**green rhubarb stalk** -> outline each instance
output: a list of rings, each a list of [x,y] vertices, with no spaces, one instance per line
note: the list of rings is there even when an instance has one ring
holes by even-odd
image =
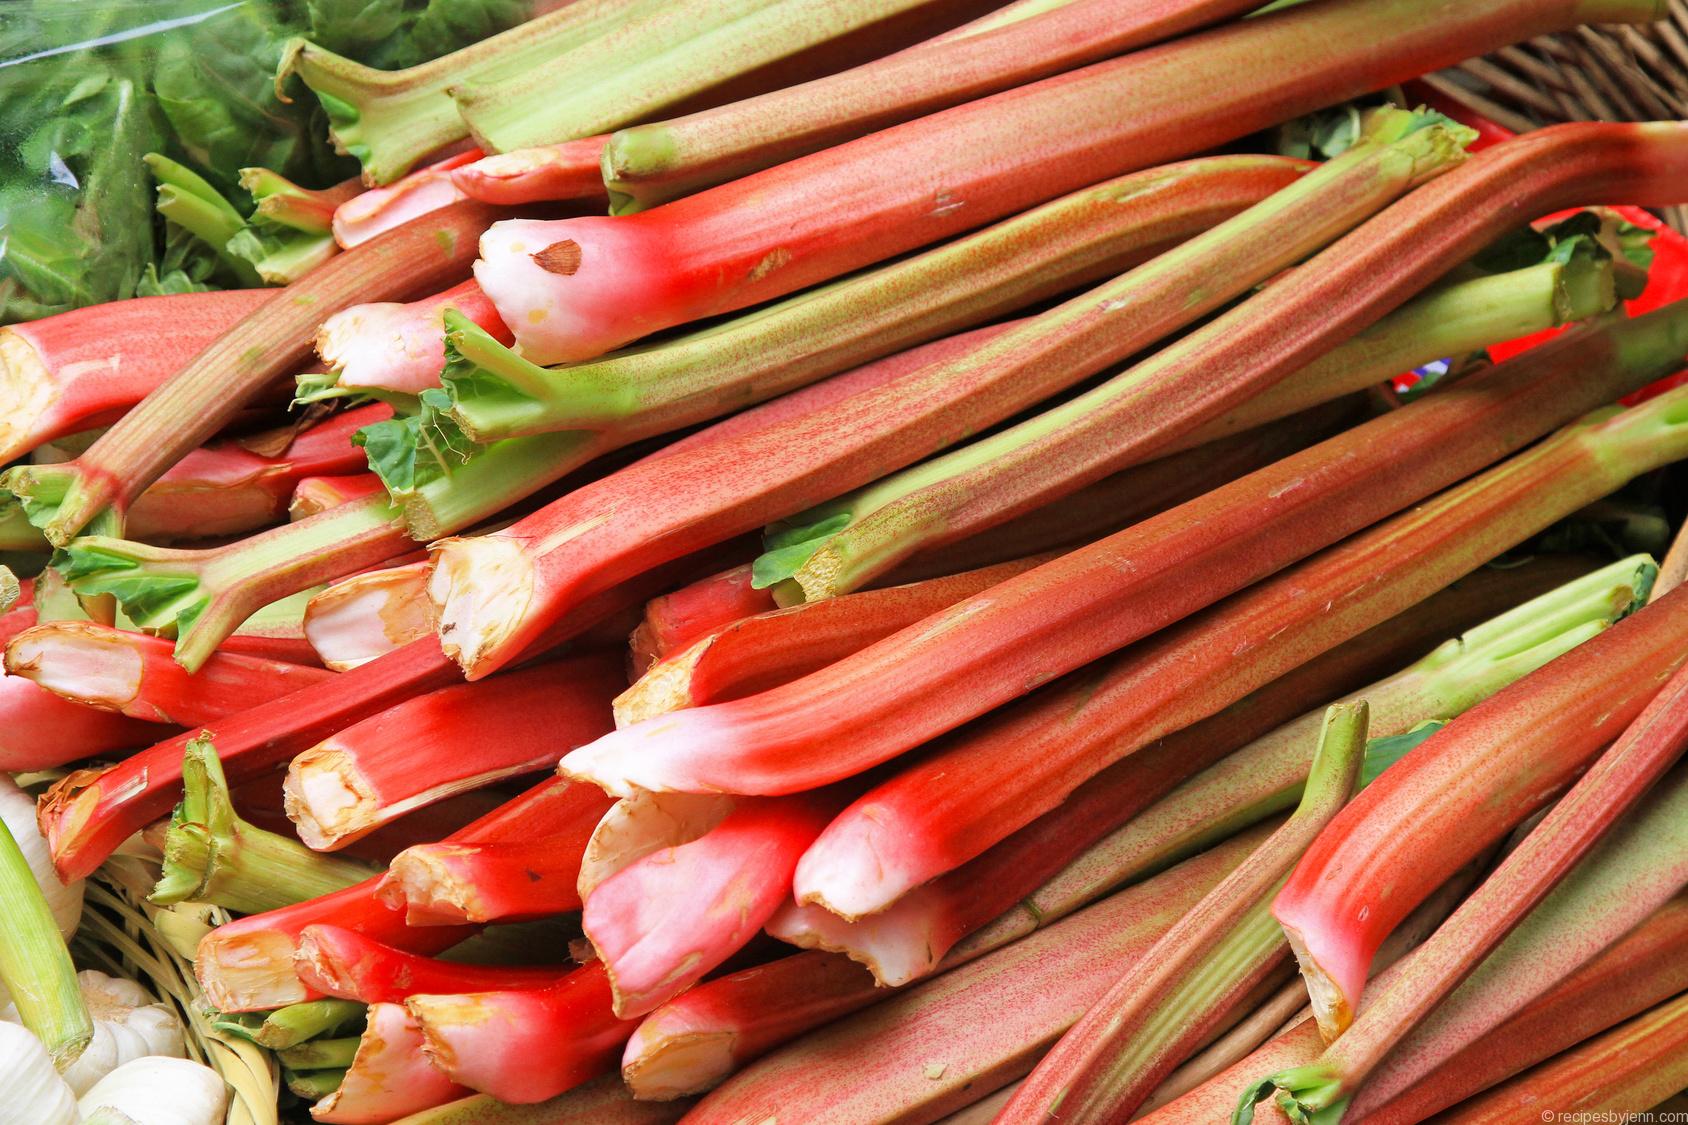
[[[397,511],[377,494],[212,550],[164,548],[96,534],[73,539],[56,557],[55,565],[79,596],[112,595],[139,629],[176,636],[175,659],[190,671],[196,671],[223,640],[264,607],[321,583],[385,561],[413,547]]]
[[[375,872],[366,864],[313,851],[293,838],[269,832],[243,821],[235,812],[210,735],[190,741],[183,756],[184,797],[173,812],[163,843],[163,873],[149,899],[160,906],[188,900],[212,903],[240,913],[260,913],[331,893],[370,877]]]
[[[1234,214],[1295,179],[1302,166],[1276,157],[1226,156],[1191,161],[1111,180],[1069,195],[920,254],[782,299],[777,303],[653,346],[639,347],[593,361],[548,368],[529,363],[481,332],[463,331],[455,335],[464,364],[449,366],[442,377],[453,419],[475,443],[559,430],[607,428],[634,411],[666,410],[681,421],[731,411],[886,355],[997,318],[1069,288],[1104,278]]]
[[[256,208],[244,227],[226,242],[228,252],[251,263],[265,283],[287,285],[340,252],[331,230],[335,207],[356,192],[356,184],[317,191],[301,188],[271,170],[260,168],[241,169],[240,184],[256,201]]]
[[[1289,952],[1284,936],[1270,912],[1271,901],[1308,844],[1346,804],[1356,788],[1366,748],[1367,706],[1359,702],[1334,705],[1326,712],[1303,796],[1294,814],[1130,968],[1060,1040],[1017,1091],[1003,1115],[1015,1121],[1108,1121],[1133,1112],[1151,1092]]]
[[[278,92],[289,76],[297,74],[316,95],[329,117],[330,135],[337,149],[360,160],[365,180],[372,185],[395,181],[428,154],[469,136],[448,89],[473,79],[484,82],[507,78],[565,54],[628,19],[659,9],[666,0],[577,0],[557,10],[432,61],[399,71],[383,71],[361,65],[300,38],[287,43],[277,73]]]
[[[284,1070],[284,1080],[289,1091],[300,1098],[311,1101],[320,1100],[337,1090],[345,1079],[346,1067],[301,1072],[292,1070]]]
[[[294,1070],[318,1070],[330,1068],[343,1069],[351,1065],[360,1041],[360,1037],[343,1037],[330,1039],[320,1038],[312,1039],[277,1052],[278,1061],[284,1066]]]
[[[1609,311],[1616,302],[1612,259],[1586,240],[1543,263],[1447,285],[1416,298],[1257,397],[1155,451],[1155,456],[1179,451],[1247,429],[1371,386],[1422,364]],[[897,473],[768,528],[766,552],[756,562],[756,586],[773,586],[782,605],[824,598],[858,590],[911,555],[959,537],[945,516],[957,500],[990,488],[991,468],[999,459],[1073,425],[1079,417],[1107,403],[1108,388],[996,435]],[[930,490],[941,490],[945,507],[933,509]]]
[[[238,1020],[220,1025],[245,1035],[259,1045],[277,1051],[293,1047],[310,1039],[336,1032],[350,1033],[360,1029],[367,1007],[360,1002],[337,999],[321,999],[286,1006],[264,1014],[262,1019],[251,1025]]]
[[[229,249],[229,241],[243,231],[246,225],[239,213],[210,183],[187,167],[157,153],[150,153],[142,157],[157,182],[157,212],[168,221],[185,230],[211,247],[221,261],[232,270],[244,285],[257,288],[263,282],[250,261]]]
[[[243,168],[239,174],[240,186],[252,196],[256,206],[252,218],[308,234],[329,234],[332,230],[332,220],[335,209],[358,192],[358,185],[352,182],[321,190],[305,189],[268,168]]]
[[[590,137],[645,118],[722,82],[919,6],[924,0],[715,0],[707,4],[671,4],[643,18],[631,19],[597,39],[509,79],[467,82],[451,90],[459,111],[476,141],[490,153]]]
[[[93,1025],[77,979],[75,966],[36,878],[10,830],[0,822],[0,933],[0,983],[8,990],[23,1025],[38,1038],[60,1071],[75,1061],[92,1039]]]

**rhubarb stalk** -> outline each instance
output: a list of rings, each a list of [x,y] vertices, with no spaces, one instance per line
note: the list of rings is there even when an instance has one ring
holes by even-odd
[[[610,699],[625,680],[620,660],[598,655],[545,663],[479,684],[456,684],[403,702],[340,731],[292,759],[284,784],[287,812],[305,843],[316,850],[337,850],[410,811],[452,795],[550,767],[568,750],[611,728]]]
[[[342,672],[430,634],[432,626],[425,594],[426,563],[418,562],[374,570],[339,580],[311,598],[306,607],[303,625],[307,639],[325,667]]]
[[[601,135],[552,145],[531,147],[485,156],[452,171],[452,181],[463,195],[486,202],[513,205],[535,202],[602,198],[606,192],[600,165],[606,137]]]
[[[1681,361],[1687,304],[1645,318],[1559,340],[1098,542],[1009,580],[803,679],[745,699],[680,712],[612,733],[565,758],[562,769],[620,796],[635,788],[656,790],[788,793],[853,775],[1153,631],[1446,486],[1586,409],[1647,381]],[[1577,426],[1548,448],[1608,465],[1607,492],[1644,466],[1673,460],[1687,431],[1661,405],[1642,415]],[[944,807],[976,826],[986,809],[1012,812],[1016,829],[1087,777],[1141,743],[1100,748],[1088,732],[1079,742],[1045,754],[1015,780],[1067,771],[1066,782],[1034,803],[1016,786],[997,785],[989,796],[962,797],[946,777]],[[1597,387],[1570,355],[1584,347],[1622,357]],[[963,743],[994,742],[1014,720],[1005,717],[970,732]],[[930,759],[904,777],[942,768],[959,750]],[[829,898],[828,907],[848,917],[867,912]],[[1549,397],[1538,393],[1545,380],[1565,389]],[[1016,757],[1032,743],[1008,740]],[[1626,452],[1608,457],[1608,442]],[[885,851],[862,841],[870,855]]]
[[[523,968],[461,964],[424,957],[388,946],[356,932],[331,925],[310,925],[300,932],[294,966],[302,982],[325,995],[368,1003],[401,1003],[410,996],[421,993],[453,993],[542,988],[559,982],[573,967],[565,966]]]
[[[513,337],[477,283],[469,280],[433,296],[405,304],[392,303],[357,304],[325,319],[316,337],[316,350],[331,373],[300,377],[301,399],[319,398],[330,385],[337,394],[371,391],[415,395],[439,383],[441,369],[445,366],[444,315],[449,308],[506,344]]]
[[[287,512],[290,522],[296,522],[343,504],[381,493],[385,488],[379,477],[372,473],[355,473],[335,476],[312,476],[301,479],[294,488]]]
[[[331,212],[326,230],[332,230],[333,240],[341,249],[349,249],[405,222],[468,197],[455,186],[453,170],[482,157],[480,150],[471,149],[436,161],[404,176],[392,184],[358,192],[345,199]]]
[[[437,544],[430,596],[441,610],[441,628],[449,650],[473,678],[499,665],[577,597],[693,543],[741,532],[747,519],[764,523],[901,466],[1028,402],[975,371],[935,367],[911,374],[901,385],[859,394],[803,420],[651,462],[648,477],[635,467],[576,491],[495,536]],[[1671,162],[1688,158],[1688,130],[1672,126],[1564,126],[1508,141],[1427,186],[1325,252],[1319,264],[1295,274],[1171,346],[1208,382],[1203,394],[1164,396],[1147,405],[1176,414],[1132,433],[1145,442],[1198,423],[1302,365],[1331,343],[1362,328],[1498,234],[1503,210],[1471,206],[1475,197],[1532,211],[1573,195],[1675,196],[1685,177]],[[636,487],[645,519],[628,520],[621,492]],[[927,379],[940,380],[945,392],[920,395],[918,410],[909,395]],[[1026,392],[1041,368],[1035,363],[1008,382]],[[1011,330],[974,355],[988,356],[1019,334]],[[500,574],[496,592],[476,584],[475,574]],[[779,466],[748,481],[743,464]],[[1232,318],[1248,309],[1247,325]],[[683,473],[683,495],[673,493]]]
[[[306,278],[276,294],[218,337],[143,399],[76,460],[65,464],[15,467],[0,482],[23,500],[27,512],[55,545],[62,546],[99,516],[104,530],[120,519],[136,497],[186,453],[211,437],[261,388],[298,367],[308,354],[312,334],[325,317],[358,301],[407,296],[454,280],[473,258],[473,240],[499,212],[487,205],[465,201],[420,218],[329,261]]]
[[[468,1092],[431,1065],[423,1053],[424,1040],[414,1021],[400,1004],[371,1004],[367,1025],[361,1036],[355,1056],[338,1086],[311,1108],[311,1117],[318,1122],[358,1125],[395,1120],[404,1115],[446,1103]]]

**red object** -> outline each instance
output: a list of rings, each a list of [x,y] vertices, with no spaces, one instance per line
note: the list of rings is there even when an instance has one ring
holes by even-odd
[[[367,1002],[399,1002],[418,993],[443,994],[546,987],[557,982],[574,968],[571,964],[545,967],[480,966],[439,960],[404,951],[343,928],[325,924],[307,926],[299,935],[293,966],[303,982],[324,995]]]
[[[462,164],[451,171],[452,182],[463,195],[483,202],[510,205],[534,202],[604,198],[606,191],[600,162],[607,134],[557,144],[520,149],[488,156]]]

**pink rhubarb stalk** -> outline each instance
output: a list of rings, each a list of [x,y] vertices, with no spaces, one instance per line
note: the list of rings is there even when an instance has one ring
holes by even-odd
[[[614,988],[616,1013],[627,1018],[645,1014],[667,1001],[743,947],[789,894],[789,876],[799,857],[846,798],[842,793],[824,792],[781,799],[742,801],[718,824],[696,840],[650,852],[598,882],[587,893],[581,925],[601,957]]]
[[[424,1042],[420,1030],[401,1004],[392,1003],[372,1004],[352,1063],[336,1089],[313,1105],[310,1112],[314,1120],[332,1125],[378,1125],[448,1102],[469,1092],[432,1066],[423,1053]]]
[[[1198,1047],[1232,1009],[1287,961],[1288,950],[1269,910],[1271,898],[1306,848],[1348,801],[1357,788],[1367,740],[1367,708],[1363,702],[1334,705],[1326,714],[1301,802],[1289,820],[1224,879],[1115,982],[1043,1058],[1003,1111],[1008,1121],[1109,1121],[1132,1113],[1166,1076]]]
[[[390,877],[382,892],[384,900],[404,908],[409,925],[449,925],[564,913],[581,908],[581,898],[577,883],[586,841],[598,817],[607,810],[607,801],[596,799],[591,801],[593,816],[577,835],[548,836],[526,841],[498,843],[440,843],[412,845],[393,858],[389,868]]]
[[[595,962],[576,969],[557,984],[547,987],[453,995],[415,995],[404,1004],[423,1032],[422,1052],[434,1066],[458,1083],[510,1103],[542,1102],[609,1070],[635,1025],[612,1012],[610,979],[602,964]]]
[[[324,318],[362,300],[403,297],[444,284],[459,276],[474,254],[473,240],[500,212],[477,202],[462,202],[415,220],[328,261],[305,278],[277,292],[178,369],[75,460],[64,464],[16,467],[5,475],[4,486],[24,498],[32,519],[60,547],[100,516],[122,517],[135,498],[185,454],[208,440],[261,388],[296,369],[308,356],[313,335]]]
[[[933,366],[897,385],[855,396],[803,420],[652,462],[580,489],[497,535],[437,545],[430,595],[439,608],[447,647],[473,678],[498,666],[579,596],[703,540],[716,540],[797,511],[809,497],[835,494],[944,446],[1039,397],[1032,384],[1048,363],[993,365],[984,360],[1014,354],[1015,341],[1046,318],[1039,317],[997,338],[959,367]],[[1203,384],[1200,393],[1153,396],[1130,431],[1147,445],[1199,423],[1309,362],[1322,349],[1364,327],[1497,235],[1514,208],[1529,213],[1593,194],[1674,199],[1687,179],[1688,127],[1661,126],[1569,126],[1545,130],[1497,146],[1422,189],[1326,251],[1320,260],[1158,354],[1177,353],[1176,373],[1156,365],[1161,375]],[[625,494],[638,495],[645,519],[625,519]],[[475,582],[475,574],[500,574],[496,591]],[[768,469],[748,478],[744,464]],[[1017,393],[985,374],[1003,377]]]
[[[0,735],[0,770],[11,772],[55,769],[80,759],[112,756],[115,752],[147,745],[159,734],[156,725],[87,706],[61,698],[20,676],[0,676],[0,716],[4,716],[4,728]]]
[[[343,249],[348,249],[413,219],[468,197],[455,184],[454,170],[476,161],[483,155],[480,150],[471,148],[418,169],[388,185],[358,192],[339,204],[332,212],[331,227],[336,243]]]
[[[969,965],[896,995],[789,1044],[727,1080],[692,1111],[698,1125],[765,1119],[769,1114],[793,1120],[823,1120],[844,1125],[904,1117],[934,1120],[1027,1073],[1043,1051],[1084,1013],[1128,965],[1139,961],[1157,941],[1265,839],[1265,831],[1257,829]]]
[[[1145,636],[1479,469],[1537,436],[1680,361],[1687,305],[1623,325],[1638,333],[1634,346],[1603,330],[1566,338],[1339,436],[1154,518],[1013,578],[808,677],[746,699],[683,711],[612,733],[564,759],[563,769],[617,794],[640,789],[763,793],[793,792],[857,774],[1104,654]],[[923,797],[924,819],[982,824],[990,811],[1012,817],[958,858],[967,858],[1054,804],[1078,783],[1136,746],[1113,745],[1088,734],[1040,757],[1006,786],[999,772],[989,795],[960,793],[946,775],[942,807]],[[1612,439],[1668,461],[1677,430],[1654,413]],[[1003,740],[1002,753],[1030,757],[1031,740],[1001,737],[1015,712],[960,738],[962,747]],[[1630,357],[1604,370],[1610,381],[1597,387],[1571,355],[1584,349]],[[925,860],[909,847],[887,850],[863,840],[864,852],[904,870]],[[912,775],[943,770],[959,749],[924,762],[891,784],[912,793]],[[1064,771],[1068,782],[1031,801],[1022,782]],[[873,911],[852,892],[826,904],[847,917]],[[889,871],[868,893],[881,906],[896,894]],[[890,807],[879,791],[862,799],[882,818]],[[1565,388],[1551,397],[1537,393],[1544,380]],[[901,835],[897,838],[932,841],[932,832]]]
[[[465,1098],[404,1118],[404,1125],[675,1125],[689,1108],[690,1102],[658,1102],[636,1101],[616,1074],[605,1074],[536,1105],[513,1105],[483,1094]]]
[[[697,641],[734,622],[778,608],[770,591],[754,588],[751,564],[744,564],[704,578],[650,601],[630,639],[632,667],[641,675],[658,662],[676,655]]]
[[[464,196],[489,203],[512,205],[537,202],[604,198],[606,191],[600,164],[607,136],[600,136],[489,155],[454,168],[451,181]]]
[[[290,521],[297,522],[343,504],[380,494],[385,490],[385,486],[377,474],[365,472],[330,476],[310,476],[300,479],[294,488],[287,512]]]
[[[0,462],[9,462],[54,439],[115,421],[203,349],[273,296],[269,290],[255,289],[146,297],[98,305],[0,329]]]
[[[211,723],[333,676],[328,670],[232,652],[214,652],[197,674],[190,674],[172,659],[170,641],[88,622],[59,621],[29,629],[12,640],[5,650],[6,673],[32,681],[64,699],[149,722],[189,726]]]
[[[1666,678],[1688,658],[1688,596],[1658,602],[1479,705],[1413,751],[1366,792],[1307,853],[1273,908],[1294,946],[1322,1029],[1333,1039],[1351,1024],[1371,957],[1386,934],[1434,886],[1562,790],[1601,749],[1635,720]]]
[[[1034,0],[1009,7],[950,33],[858,67],[676,119],[624,129],[612,135],[604,155],[604,172],[618,213],[648,207],[927,114],[1179,35],[1251,10],[1254,0],[1078,0],[1049,7]]]
[[[513,336],[476,282],[467,281],[435,295],[407,303],[356,304],[325,319],[316,337],[316,348],[336,387],[359,391],[372,390],[415,395],[428,388],[438,386],[445,361],[444,311],[452,309],[506,344]],[[313,375],[301,383],[302,389],[322,381]]]
[[[407,997],[420,993],[440,994],[538,988],[554,984],[573,969],[572,965],[521,967],[471,965],[434,959],[397,949],[350,930],[331,925],[307,926],[298,937],[294,966],[302,982],[324,995],[369,1003],[402,1003]]]
[[[552,766],[568,749],[588,741],[613,726],[609,702],[625,678],[620,661],[606,655],[543,663],[479,684],[457,684],[408,700],[342,730],[293,758],[284,785],[287,811],[305,844],[318,850],[336,850],[412,810],[456,794]]]
[[[499,224],[483,238],[477,276],[531,358],[541,362],[586,358],[660,329],[765,301],[963,231],[1099,180],[1197,152],[1276,123],[1507,44],[1592,19],[1645,21],[1656,17],[1657,4],[1635,0],[1485,0],[1433,18],[1410,0],[1360,0],[1336,6],[1298,7],[1009,90],[830,148],[636,216]],[[858,207],[815,209],[814,198],[861,200]],[[1333,53],[1330,42],[1348,43],[1354,50]]]
[[[374,570],[339,580],[311,598],[304,612],[304,634],[325,667],[340,671],[350,669],[428,635],[433,627],[425,594],[426,562],[418,562]]]

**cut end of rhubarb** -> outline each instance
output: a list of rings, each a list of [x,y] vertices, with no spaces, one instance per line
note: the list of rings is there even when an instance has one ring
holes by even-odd
[[[631,864],[663,848],[680,846],[702,837],[731,814],[736,802],[731,796],[640,793],[619,801],[606,813],[588,841],[582,858],[578,889],[583,902],[600,883]]]
[[[607,218],[583,217],[563,220],[506,220],[493,224],[481,237],[474,276],[514,335],[525,359],[544,365],[584,360],[598,356],[642,334],[627,309],[649,305],[649,294],[633,290],[654,275],[649,256],[635,230]],[[638,262],[638,269],[617,269],[617,262]]]
[[[667,1101],[699,1093],[715,1087],[737,1068],[734,1053],[737,1036],[729,1031],[666,1033],[660,1028],[660,1016],[642,1022],[630,1041],[623,1057],[621,1076],[636,1101]]]
[[[295,824],[302,842],[317,851],[331,851],[347,845],[378,826],[379,798],[356,765],[355,757],[329,740],[293,758],[283,783],[284,810]]]
[[[337,372],[339,387],[379,388],[411,395],[438,384],[438,374],[445,362],[443,328],[439,326],[441,309],[421,310],[403,303],[385,302],[353,306],[328,318],[319,330],[316,342],[317,353],[330,370]],[[420,323],[432,315],[434,331],[424,331]]]
[[[1295,957],[1308,992],[1311,1007],[1322,1037],[1326,1043],[1333,1042],[1353,1021],[1355,1008],[1350,996],[1326,969],[1320,959],[1312,952],[1300,931],[1279,919],[1287,939]]]
[[[866,968],[880,987],[899,987],[934,972],[952,942],[940,943],[932,929],[941,908],[921,900],[918,890],[880,914],[849,921],[818,905],[788,903],[771,917],[764,928],[769,935],[801,948],[841,954]]]
[[[307,602],[303,620],[304,635],[326,668],[336,671],[349,670],[429,634],[434,628],[432,608],[426,596],[427,563],[416,563],[353,576],[333,584]]]
[[[692,706],[691,677],[697,664],[713,643],[713,636],[705,638],[669,659],[652,664],[628,689],[616,697],[612,704],[616,726],[620,728]]]
[[[431,570],[427,590],[433,609],[442,650],[463,668],[468,678],[475,679],[493,670],[494,664],[502,662],[531,600],[535,580],[530,558],[520,543],[503,536],[453,537],[432,545]]]
[[[8,407],[0,417],[0,461],[11,461],[27,453],[44,441],[59,435],[43,427],[42,422],[51,412],[59,397],[58,382],[22,333],[10,328],[0,328],[0,398]],[[108,361],[114,372],[117,367],[118,355],[115,349]]]
[[[258,1011],[280,1007],[312,999],[310,993],[293,969],[294,941],[283,933],[261,932],[226,934],[220,929],[209,933],[200,941],[195,958],[196,975],[212,1006],[223,1012]]]
[[[29,679],[58,696],[107,711],[122,712],[132,704],[142,688],[143,661],[140,653],[100,626],[82,622],[55,622],[28,629],[14,638],[5,651],[6,672]],[[160,713],[134,716],[160,722],[170,722],[169,716]]]
[[[931,848],[907,837],[908,833],[888,833],[881,827],[887,820],[883,804],[864,798],[841,813],[806,852],[797,867],[792,889],[798,903],[811,904],[851,922],[885,911],[930,878],[931,872],[952,869],[956,862],[934,862]]]
[[[452,856],[472,850],[443,843],[410,848],[396,856],[389,865],[389,876],[378,892],[383,902],[395,909],[404,908],[406,924],[413,926],[446,925],[488,920],[480,907],[474,886],[455,876],[449,862]]]

